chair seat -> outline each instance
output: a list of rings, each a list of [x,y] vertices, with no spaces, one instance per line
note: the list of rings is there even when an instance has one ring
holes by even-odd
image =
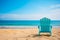
[[[52,32],[50,31],[39,31],[42,32]]]

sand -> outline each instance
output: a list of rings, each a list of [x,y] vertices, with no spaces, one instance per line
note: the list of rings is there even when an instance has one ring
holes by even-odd
[[[60,40],[60,28],[53,28],[52,32],[52,36],[48,36],[44,35],[38,36],[38,29],[36,28],[27,28],[25,29],[0,29],[0,40]]]

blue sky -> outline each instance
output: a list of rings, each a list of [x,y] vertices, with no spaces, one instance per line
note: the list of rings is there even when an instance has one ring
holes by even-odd
[[[0,0],[0,19],[3,20],[38,20],[43,17],[45,17],[49,18],[53,20],[60,20],[60,0]]]

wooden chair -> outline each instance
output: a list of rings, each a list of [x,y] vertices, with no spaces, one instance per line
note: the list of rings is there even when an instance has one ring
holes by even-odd
[[[50,33],[50,35],[52,35],[52,31],[51,20],[45,17],[41,19],[40,18],[40,23],[38,27],[39,31],[38,35],[40,35],[40,33]]]

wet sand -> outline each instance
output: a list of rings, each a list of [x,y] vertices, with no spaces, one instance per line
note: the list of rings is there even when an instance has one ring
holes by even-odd
[[[43,35],[39,36],[38,35],[38,29],[36,28],[27,28],[25,29],[0,29],[0,40],[60,40],[60,28],[53,28],[52,32],[52,36]]]

